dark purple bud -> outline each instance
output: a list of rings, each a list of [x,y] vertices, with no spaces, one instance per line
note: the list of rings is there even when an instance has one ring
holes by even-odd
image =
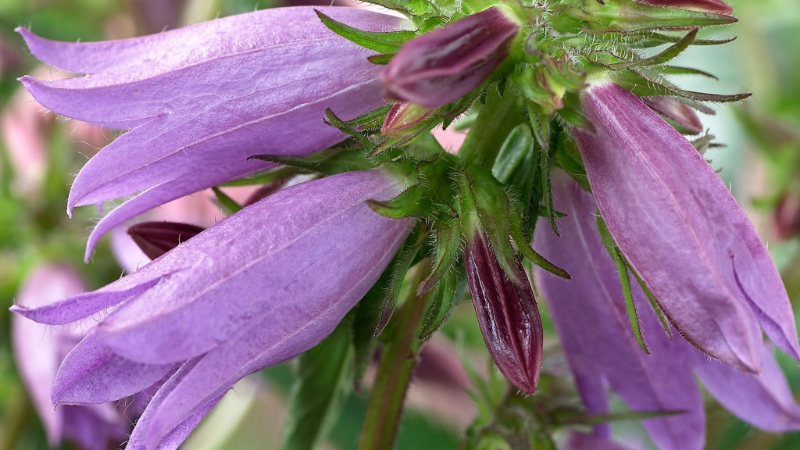
[[[508,55],[509,44],[520,27],[496,6],[476,14],[465,17],[442,28],[411,40],[405,44],[381,73],[381,78],[384,88],[384,96],[389,99],[412,102],[431,108],[443,106],[463,96],[481,84],[499,65]]]
[[[672,97],[666,96],[653,96],[642,98],[645,104],[653,110],[682,127],[693,134],[700,134],[703,130],[703,126],[694,110],[692,108]]]
[[[151,259],[156,259],[204,230],[204,228],[190,224],[164,221],[165,222],[143,222],[133,226],[128,229],[128,233],[143,252]]]
[[[730,15],[733,11],[731,6],[719,0],[634,0],[640,3],[654,6],[679,8],[695,10],[710,13]]]
[[[400,138],[410,135],[412,136],[417,134],[421,131],[419,126],[431,115],[434,110],[414,103],[406,102],[399,102],[394,104],[387,114],[386,118],[381,128],[381,132],[384,136]]]
[[[789,192],[783,195],[774,211],[773,220],[774,218],[774,226],[777,237],[781,239],[789,239],[800,234],[800,196],[791,192]]]
[[[542,356],[543,334],[541,319],[533,293],[519,260],[516,264],[517,278],[524,281],[520,283],[512,282],[501,267],[483,234],[478,232],[467,246],[465,253],[466,274],[478,321],[485,342],[494,361],[502,373],[519,389],[531,395],[537,387]]]

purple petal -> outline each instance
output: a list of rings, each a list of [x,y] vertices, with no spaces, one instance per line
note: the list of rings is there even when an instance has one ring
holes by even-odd
[[[509,43],[519,30],[519,26],[496,6],[458,20],[442,28],[408,41],[393,58],[381,74],[386,98],[412,102],[430,108],[440,107],[461,97],[480,85],[498,66],[507,56]]]
[[[60,325],[72,323],[108,309],[134,297],[166,281],[175,273],[184,269],[188,264],[178,262],[175,267],[166,268],[162,265],[157,271],[149,265],[136,272],[93,292],[76,295],[57,302],[37,307],[29,307],[22,303],[27,303],[25,298],[20,297],[15,305],[9,309],[14,312],[36,322],[53,325]]]
[[[331,108],[344,119],[362,114],[383,104],[376,78],[378,67],[366,61],[367,51],[333,34],[318,19],[312,8],[287,8],[262,11],[141,38],[103,43],[73,44],[50,42],[20,30],[35,54],[47,62],[69,70],[90,73],[91,77],[44,83],[27,78],[22,81],[44,105],[64,115],[110,126],[135,128],[112,143],[91,160],[78,175],[68,200],[68,213],[75,206],[101,202],[133,194],[142,193],[101,222],[89,239],[87,258],[101,234],[136,215],[171,200],[213,185],[272,167],[269,163],[245,160],[250,156],[259,153],[302,155],[323,149],[345,138],[344,134],[322,122],[325,108]],[[399,27],[398,18],[346,8],[322,8],[326,14],[366,29],[382,31]]]
[[[191,262],[192,267],[155,286],[119,308],[101,323],[97,333],[110,349],[127,358],[146,363],[159,364],[182,361],[217,347],[249,320],[262,314],[275,315],[291,314],[305,298],[329,298],[346,294],[352,286],[342,281],[374,273],[377,262],[390,257],[395,244],[404,234],[409,222],[387,219],[371,211],[363,201],[370,199],[384,200],[396,195],[401,187],[380,171],[347,173],[295,186],[281,191],[220,222],[147,266],[148,270],[170,269],[185,262]]]
[[[113,353],[99,343],[96,334],[90,334],[79,343],[65,358],[52,385],[52,399],[55,404],[95,404],[118,400],[137,393],[151,386],[163,378],[174,368],[175,364],[157,365],[150,365],[132,362]]]
[[[125,439],[128,429],[120,419],[111,405],[95,405],[91,406],[67,406],[59,408],[63,411],[65,426],[65,436],[79,445],[83,450],[105,450],[116,447]]]
[[[12,319],[11,328],[11,337],[15,360],[23,382],[31,397],[34,406],[42,422],[50,445],[54,447],[61,441],[64,424],[63,411],[55,410],[50,398],[50,390],[56,374],[56,370],[63,356],[61,348],[70,343],[71,337],[63,330],[56,330],[15,315]],[[47,305],[64,297],[80,293],[83,289],[83,285],[77,273],[65,266],[46,265],[39,268],[26,278],[22,285],[17,301],[33,306]]]
[[[711,395],[727,409],[742,419],[763,430],[775,433],[800,430],[800,407],[796,402],[785,378],[772,353],[772,349],[767,345],[761,373],[757,375],[744,373],[722,363],[704,358],[696,365],[695,372]]]
[[[628,450],[628,447],[622,445],[611,441],[607,439],[584,433],[573,431],[569,433],[567,441],[564,446],[559,448],[563,450]]]
[[[537,284],[547,304],[571,367],[585,373],[602,374],[627,405],[634,411],[685,411],[681,415],[642,421],[658,448],[701,449],[704,441],[704,423],[701,397],[687,363],[683,363],[653,344],[663,332],[655,325],[647,335],[655,348],[649,357],[638,347],[627,319],[624,300],[614,264],[599,238],[595,218],[595,205],[591,197],[563,173],[558,172],[552,177],[556,209],[567,215],[558,222],[563,236],[559,239],[545,222],[538,227],[535,242],[536,248],[545,258],[572,274],[572,280],[565,280],[536,269]]]
[[[598,206],[615,241],[658,300],[665,313],[686,338],[709,354],[741,369],[756,372],[760,369],[762,346],[757,319],[779,348],[800,359],[793,314],[783,285],[772,261],[749,220],[714,171],[689,142],[631,93],[610,82],[592,85],[582,98],[583,108],[597,130],[594,135],[575,128],[573,133],[581,153]]]
[[[703,130],[703,126],[694,110],[690,107],[672,97],[665,96],[642,97],[645,104],[655,111],[683,127],[688,131],[694,134],[700,134]]]
[[[196,359],[186,363],[160,387],[150,402],[136,425],[125,450],[145,450],[149,448],[156,448],[160,450],[172,450],[177,449],[204,417],[221,399],[224,394],[220,395],[202,407],[176,427],[155,445],[148,446],[145,441],[153,416],[159,409],[164,400],[180,383],[188,372],[194,367]]]

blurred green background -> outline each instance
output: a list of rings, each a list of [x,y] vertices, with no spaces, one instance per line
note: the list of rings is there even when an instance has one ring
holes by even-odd
[[[135,36],[217,17],[282,5],[278,0],[0,0],[0,251],[0,449],[47,449],[44,433],[16,371],[9,341],[10,306],[23,279],[35,267],[46,262],[63,262],[79,270],[92,290],[120,277],[121,271],[105,239],[89,265],[82,262],[85,239],[97,212],[81,207],[70,221],[64,212],[70,183],[84,161],[115,134],[80,128],[75,122],[47,115],[24,95],[16,78],[28,73],[52,74],[54,70],[37,64],[13,29],[22,25],[47,38],[68,41],[88,41]],[[800,222],[800,22],[799,0],[731,0],[740,23],[707,32],[705,37],[739,37],[723,47],[695,47],[683,54],[677,64],[698,67],[717,74],[719,81],[687,77],[676,81],[684,88],[722,93],[753,92],[754,96],[741,104],[715,107],[718,114],[701,118],[722,146],[707,153],[763,235],[780,268],[797,311],[800,304],[800,243],[791,223],[793,199],[797,199],[794,212]],[[287,398],[293,376],[288,363],[247,379],[203,423],[185,445],[188,449],[275,448],[279,445]],[[456,417],[457,411],[433,407],[412,395],[410,410],[401,426],[397,449],[440,449],[457,448],[470,417]],[[708,406],[708,449],[800,449],[800,433],[777,436],[755,430],[717,405]],[[366,393],[351,395],[326,447],[346,449],[354,447],[366,406]],[[445,331],[442,345],[454,352],[454,340],[481,359],[483,344],[469,307],[459,309]],[[786,358],[780,359],[795,393],[800,394],[800,368]],[[456,402],[456,408],[470,401],[463,396],[440,397],[439,402]]]

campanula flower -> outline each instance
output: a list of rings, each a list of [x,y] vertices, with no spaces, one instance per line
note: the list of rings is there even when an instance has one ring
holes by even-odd
[[[264,170],[274,164],[246,159],[255,154],[305,155],[323,149],[345,139],[345,134],[323,122],[326,107],[342,118],[353,118],[383,105],[377,74],[380,68],[367,60],[370,52],[339,37],[322,24],[311,7],[297,7],[266,10],[224,18],[150,36],[98,43],[65,43],[46,40],[23,28],[18,29],[34,56],[54,67],[86,76],[54,81],[39,80],[26,76],[20,80],[40,104],[62,115],[110,128],[131,130],[103,149],[83,167],[72,186],[68,203],[68,213],[75,207],[136,195],[106,215],[97,225],[88,241],[87,259],[101,235],[129,219],[169,201],[230,180]],[[336,19],[371,31],[385,31],[399,27],[398,18],[351,8],[317,8]]]
[[[778,347],[795,358],[800,359],[795,322],[787,294],[772,260],[750,221],[714,170],[688,141],[630,92],[610,82],[598,82],[582,95],[582,106],[595,129],[594,133],[575,128],[573,135],[580,151],[597,205],[616,243],[632,267],[641,277],[666,315],[683,336],[703,351],[736,367],[753,372],[760,371],[763,351],[761,332],[762,328]]]
[[[800,429],[800,407],[796,404],[786,381],[773,357],[771,348],[758,343],[763,353],[763,364],[759,375],[741,371],[704,355],[677,333],[669,338],[639,287],[633,285],[633,294],[650,354],[644,353],[637,345],[628,318],[622,291],[614,263],[600,239],[597,229],[595,200],[562,172],[553,178],[556,207],[566,215],[558,223],[564,237],[558,237],[543,222],[535,239],[536,249],[572,274],[572,281],[560,279],[537,269],[536,280],[550,311],[580,393],[589,412],[595,414],[609,412],[606,382],[633,411],[672,411],[680,414],[642,421],[656,445],[664,449],[702,449],[705,437],[703,399],[695,383],[695,375],[701,380],[711,395],[740,418],[760,428],[774,432]],[[608,437],[606,427],[600,427],[595,434]]]
[[[153,448],[187,420],[198,420],[235,382],[250,373],[295,356],[322,341],[375,282],[409,232],[409,221],[384,218],[367,207],[366,200],[386,200],[400,193],[402,183],[381,170],[346,173],[286,188],[214,225],[130,275],[96,291],[78,295],[38,308],[16,305],[13,310],[40,323],[63,324],[91,316],[105,316],[94,331],[72,351],[59,370],[52,395],[56,404],[92,404],[113,400],[136,393],[174,372],[153,398],[136,427],[129,447]]]

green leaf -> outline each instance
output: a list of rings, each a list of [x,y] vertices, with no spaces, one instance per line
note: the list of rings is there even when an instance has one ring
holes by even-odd
[[[632,267],[629,266],[629,271],[633,274],[639,285],[648,299],[652,308],[656,314],[661,324],[667,335],[671,338],[673,335],[671,326],[663,311],[651,292],[644,282]]]
[[[633,298],[627,264],[626,264],[609,231],[602,218],[599,214],[597,217],[597,227],[603,243],[607,251],[612,258],[616,266],[623,293],[629,320],[637,343],[644,352],[649,355],[650,352],[644,339],[638,314]]]
[[[354,363],[353,384],[356,390],[360,390],[361,382],[365,373],[373,359],[378,342],[375,336],[379,325],[385,301],[385,293],[392,277],[394,267],[400,254],[394,256],[392,262],[383,272],[377,281],[359,302],[355,308],[352,326],[352,332],[354,352]]]
[[[246,177],[241,178],[221,184],[220,187],[233,187],[259,185],[265,184],[287,179],[303,173],[307,173],[306,171],[293,167],[277,167]]]
[[[314,10],[322,22],[333,32],[356,44],[371,50],[384,54],[392,54],[397,53],[404,43],[416,36],[414,31],[372,32],[361,30],[337,21],[317,10]]]
[[[612,72],[611,77],[616,83],[635,94],[639,96],[657,96],[662,95],[675,96],[697,101],[723,102],[737,102],[749,97],[753,94],[747,93],[728,95],[713,94],[690,91],[683,90],[662,79],[656,72],[651,72],[649,76],[644,75],[645,72],[642,67],[640,71],[629,70]]]
[[[244,208],[226,194],[218,187],[214,186],[212,190],[227,216],[234,214]]]
[[[289,402],[289,416],[285,430],[283,448],[287,450],[307,450],[317,448],[325,439],[332,426],[338,418],[350,390],[350,379],[352,351],[351,338],[351,324],[345,320],[335,329],[333,333],[316,346],[299,357],[297,377]]]
[[[456,220],[449,218],[441,218],[437,221],[436,236],[436,241],[434,244],[435,254],[431,273],[419,286],[417,292],[417,296],[422,296],[442,278],[446,274],[451,272],[456,261],[461,247],[461,231],[459,225]]]
[[[527,155],[533,152],[533,142],[529,127],[525,124],[520,124],[512,130],[501,147],[492,169],[493,174],[500,183],[507,184],[510,180],[513,174],[525,159]]]
[[[693,68],[678,66],[672,66],[666,65],[661,67],[655,68],[661,75],[697,75],[716,80],[719,79],[714,74],[701,70]]]

